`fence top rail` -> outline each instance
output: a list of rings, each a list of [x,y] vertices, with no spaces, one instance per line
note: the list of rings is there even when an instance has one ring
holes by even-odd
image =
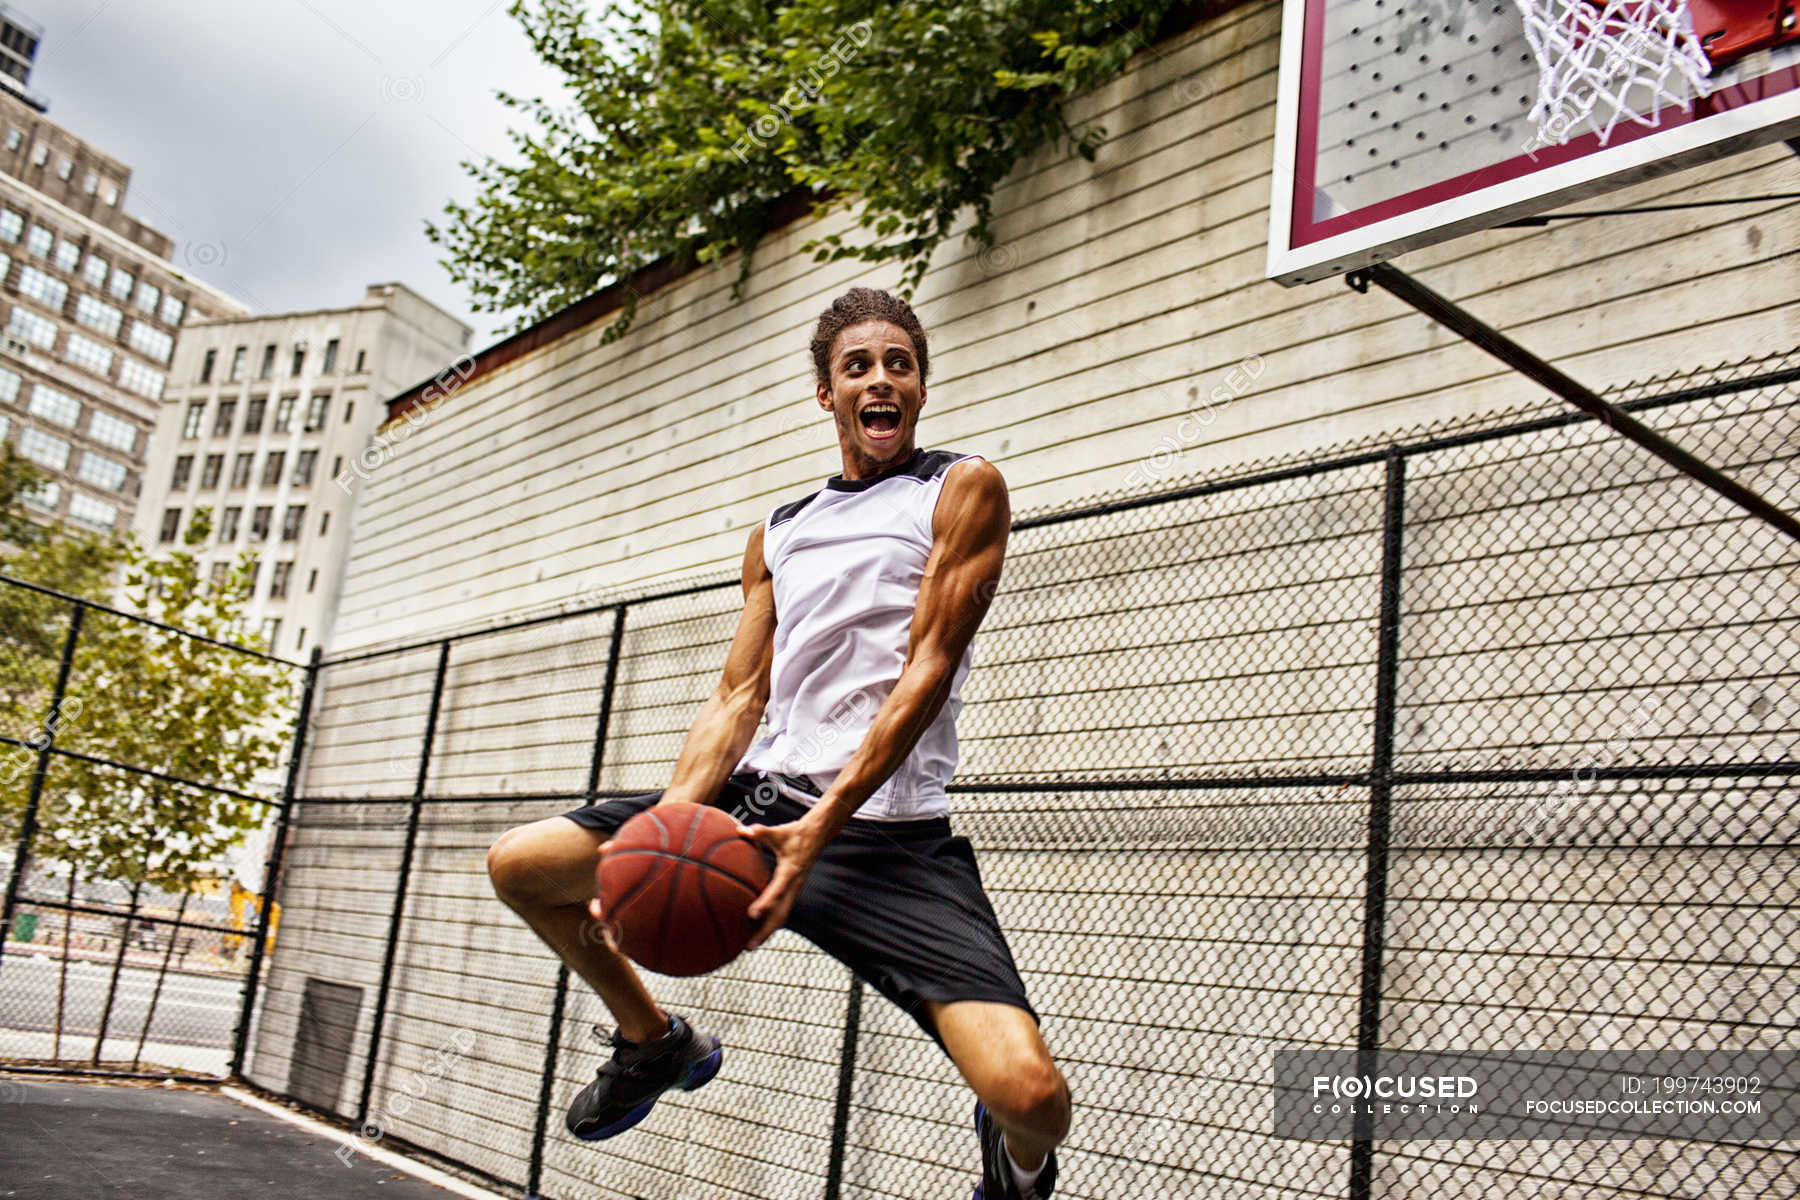
[[[1567,411],[1476,429],[1442,433],[1346,453],[1313,462],[1291,463],[1239,476],[1197,482],[1162,492],[1107,500],[1074,508],[1018,518],[1011,527],[1015,531],[1027,530],[1366,466],[1384,461],[1391,454],[1408,457],[1595,421],[1587,412]],[[327,667],[415,652],[432,647],[579,617],[728,588],[738,583],[735,572],[716,580],[684,584],[636,596],[622,596],[574,609],[540,614],[397,645],[324,659],[317,665]],[[1800,382],[1800,365],[1740,377],[1716,380],[1618,402],[1618,407],[1627,411],[1652,410],[1719,396]],[[1614,390],[1627,392],[1638,384]]]
[[[280,805],[280,799],[175,775],[152,768],[137,766],[55,745],[54,742],[39,744],[0,734],[0,745],[14,746],[103,767],[159,780],[180,786],[246,800],[265,805]]]
[[[140,614],[134,613],[0,573],[0,584],[14,586],[61,600],[76,605],[158,628],[244,655],[305,670],[306,664],[218,639]]]

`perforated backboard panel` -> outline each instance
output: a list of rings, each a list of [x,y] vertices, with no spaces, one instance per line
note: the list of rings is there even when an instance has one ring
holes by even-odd
[[[1656,127],[1622,121],[1605,144],[1592,132],[1556,146],[1543,142],[1529,116],[1537,85],[1537,68],[1514,0],[1287,0],[1284,19],[1268,274],[1286,285],[1321,279],[1520,216],[1537,213],[1660,173],[1800,134],[1800,44],[1761,52],[1713,72],[1711,94],[1692,107],[1670,106],[1655,113]]]

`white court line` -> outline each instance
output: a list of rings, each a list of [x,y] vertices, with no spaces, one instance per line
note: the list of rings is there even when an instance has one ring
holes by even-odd
[[[510,1200],[502,1195],[481,1188],[433,1167],[382,1148],[377,1144],[365,1143],[355,1135],[307,1116],[271,1103],[235,1087],[227,1085],[220,1088],[221,1093],[283,1121],[320,1136],[352,1147],[356,1154],[405,1172],[470,1200]]]

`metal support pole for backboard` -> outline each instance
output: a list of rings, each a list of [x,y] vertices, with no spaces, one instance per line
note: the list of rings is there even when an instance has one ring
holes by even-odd
[[[1348,273],[1346,284],[1364,294],[1372,283],[1506,363],[1682,472],[1795,539],[1800,541],[1800,520],[1667,439],[1452,302],[1387,262]]]

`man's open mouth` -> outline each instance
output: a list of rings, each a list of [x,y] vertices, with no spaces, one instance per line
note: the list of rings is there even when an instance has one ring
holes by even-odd
[[[898,405],[883,402],[869,405],[859,412],[859,419],[864,429],[876,436],[883,436],[891,434],[899,428],[901,420],[901,411]]]

